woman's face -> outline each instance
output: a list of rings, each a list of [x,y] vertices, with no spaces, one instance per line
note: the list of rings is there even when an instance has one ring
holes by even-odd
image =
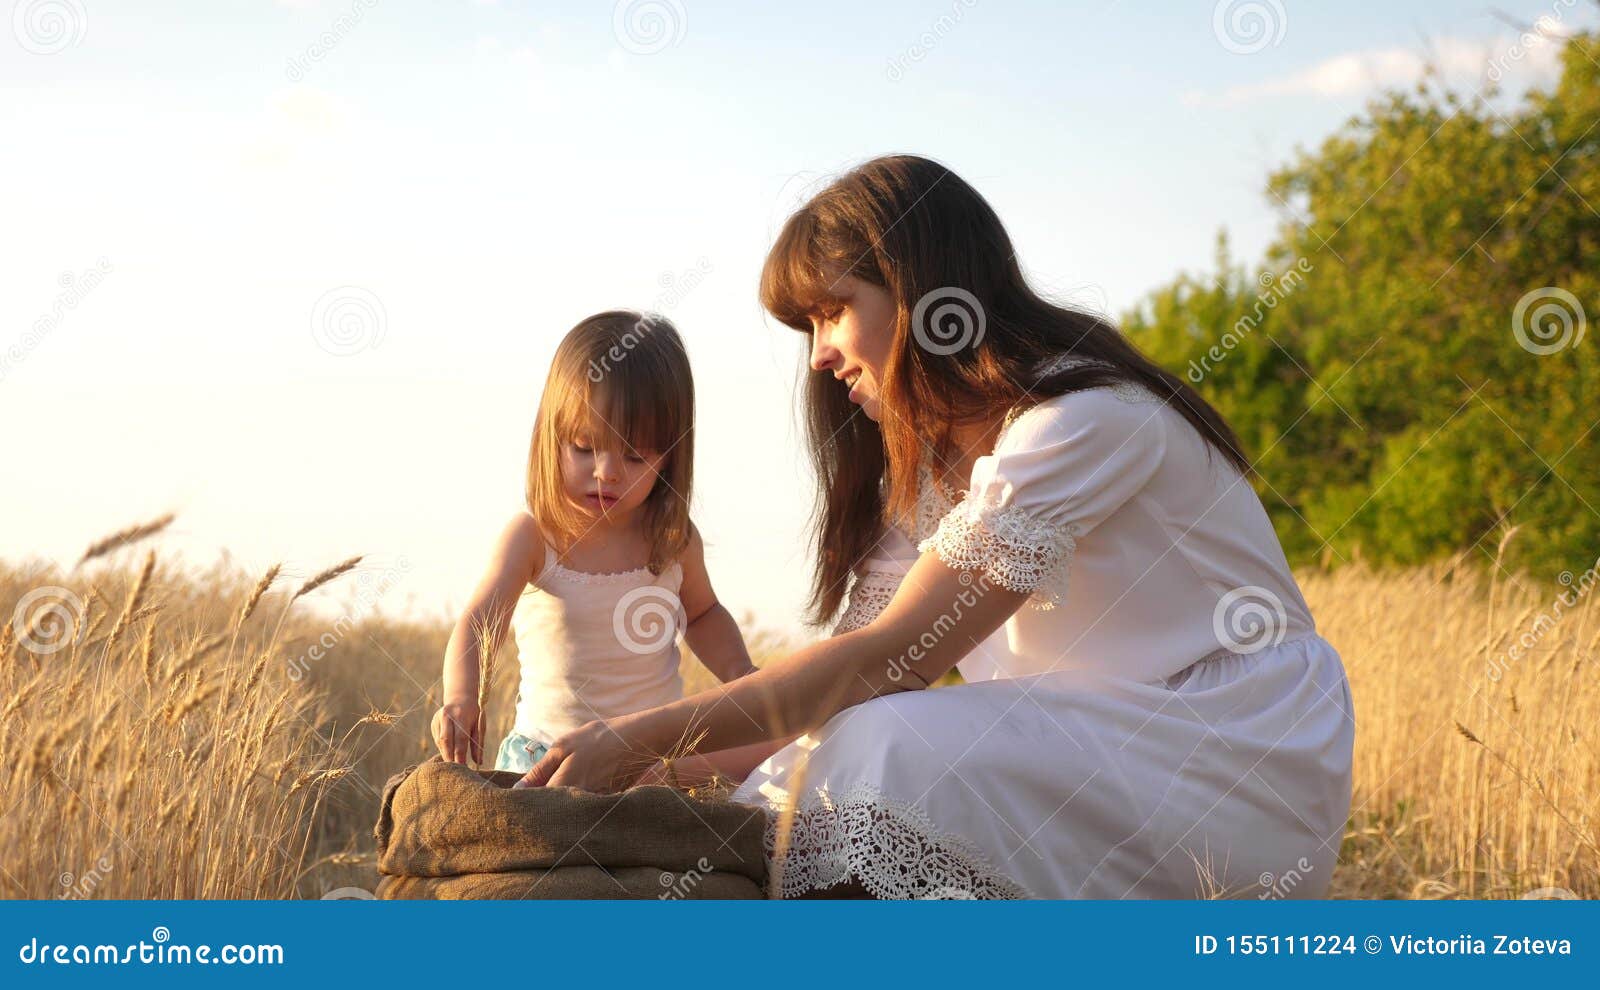
[[[881,385],[890,354],[896,310],[895,302],[885,289],[852,276],[845,276],[834,286],[828,310],[812,316],[811,369],[830,372],[849,392],[849,397],[873,421],[881,421]]]

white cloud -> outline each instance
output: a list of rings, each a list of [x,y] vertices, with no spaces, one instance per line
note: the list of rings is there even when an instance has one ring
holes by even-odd
[[[1392,48],[1352,52],[1332,57],[1294,74],[1231,87],[1216,92],[1193,90],[1180,97],[1185,106],[1231,107],[1285,97],[1343,98],[1415,84],[1433,64],[1449,83],[1481,89],[1493,79],[1508,88],[1554,78],[1563,37],[1555,30],[1526,34],[1511,42],[1476,41],[1446,37],[1424,49]]]

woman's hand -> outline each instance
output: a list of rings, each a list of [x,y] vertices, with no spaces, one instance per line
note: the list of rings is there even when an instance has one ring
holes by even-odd
[[[454,702],[448,702],[435,713],[432,722],[432,734],[441,755],[446,761],[465,764],[470,760],[475,765],[482,765],[482,733],[480,708],[474,699]]]
[[[611,725],[604,721],[592,721],[557,738],[544,755],[513,788],[547,786],[568,786],[599,793],[608,793],[624,789],[656,761],[654,757],[638,751]]]

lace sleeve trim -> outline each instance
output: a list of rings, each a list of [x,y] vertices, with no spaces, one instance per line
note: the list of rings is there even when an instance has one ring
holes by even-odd
[[[918,543],[919,552],[935,551],[946,565],[959,570],[979,570],[985,579],[1013,591],[1033,593],[1028,601],[1036,609],[1047,610],[1061,603],[1079,528],[1076,524],[1058,525],[1035,519],[1017,506],[963,504],[953,509],[941,519],[935,533]]]

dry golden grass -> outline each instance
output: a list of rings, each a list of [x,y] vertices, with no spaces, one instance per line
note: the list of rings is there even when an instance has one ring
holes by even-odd
[[[1541,888],[1564,888],[1584,898],[1600,898],[1600,806],[1600,750],[1594,734],[1600,723],[1600,693],[1596,683],[1600,609],[1587,589],[1594,576],[1574,578],[1571,584],[1509,576],[1494,567],[1468,566],[1460,561],[1382,575],[1360,565],[1300,577],[1320,630],[1342,653],[1350,678],[1356,711],[1355,792],[1352,819],[1333,884],[1336,897],[1516,897]]]
[[[317,590],[360,566],[356,557],[307,578],[292,581],[276,567],[259,576],[222,570],[181,577],[132,545],[157,535],[165,519],[103,539],[69,572],[0,566],[0,793],[0,890],[9,897],[318,897],[338,887],[373,888],[372,829],[384,780],[433,752],[428,732],[448,630],[444,624],[331,613]],[[1333,893],[1346,897],[1513,897],[1544,886],[1600,897],[1594,802],[1600,794],[1600,753],[1591,734],[1600,722],[1600,696],[1593,688],[1600,624],[1588,595],[1547,622],[1558,593],[1578,590],[1457,563],[1381,574],[1358,565],[1300,576],[1319,626],[1346,658],[1357,708],[1356,803]],[[510,726],[518,665],[513,643],[485,662],[486,763]],[[750,645],[758,660],[782,649],[782,640],[757,634]],[[686,689],[707,686],[711,677],[685,656]],[[24,596],[51,585],[71,592],[50,592],[12,621]],[[1512,660],[1509,647],[1527,632],[1534,642]]]

